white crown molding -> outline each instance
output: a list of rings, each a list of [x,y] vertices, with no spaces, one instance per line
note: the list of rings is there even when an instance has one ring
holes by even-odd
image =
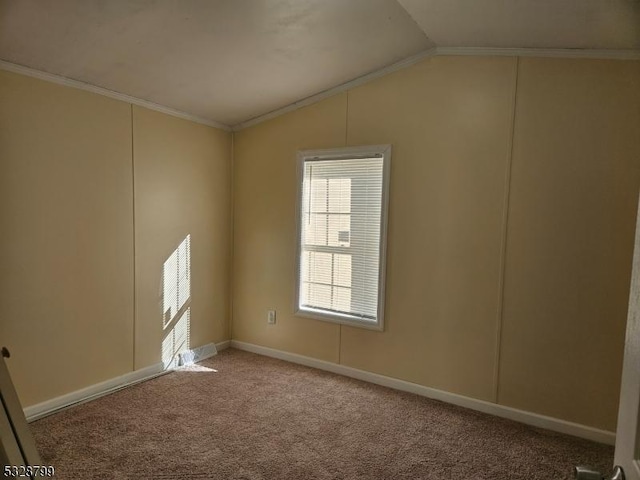
[[[640,60],[640,50],[600,50],[578,49],[548,49],[526,48],[434,47],[433,47],[400,61],[317,94],[306,98],[252,119],[236,124],[231,127],[234,132],[239,131],[277,117],[284,114],[318,102],[332,96],[349,90],[378,78],[413,65],[426,58],[436,56],[515,56],[538,57],[568,58],[605,59],[630,60]]]
[[[152,110],[183,119],[227,131],[232,131],[230,126],[212,120],[138,98],[97,86],[65,77],[37,70],[31,68],[1,60],[0,61],[0,70],[7,71],[65,86],[87,91]]]
[[[227,131],[239,131],[323,100],[399,70],[409,67],[428,57],[441,56],[512,56],[535,57],[632,60],[640,60],[640,50],[636,49],[621,50],[589,49],[492,48],[488,47],[432,47],[407,58],[334,87],[246,121],[230,126],[205,118],[197,116],[148,101],[68,78],[40,71],[23,66],[0,60],[0,69],[63,85],[88,91],[160,112],[173,116]]]
[[[392,64],[354,79],[342,84],[275,110],[232,126],[234,132],[244,129],[306,106],[313,104],[330,97],[354,88],[391,73],[408,67],[417,63],[426,58],[431,57],[436,55],[436,48],[431,48]]]
[[[568,58],[603,59],[630,60],[640,60],[640,50],[632,50],[580,49],[562,49],[520,48],[496,48],[474,47],[436,47],[437,56],[512,56],[535,57]]]
[[[606,431],[583,425],[498,404],[472,398],[373,373],[309,357],[244,342],[232,340],[231,347],[315,368],[398,390],[412,393],[511,420],[532,426],[578,437],[614,446],[616,436],[614,432]]]

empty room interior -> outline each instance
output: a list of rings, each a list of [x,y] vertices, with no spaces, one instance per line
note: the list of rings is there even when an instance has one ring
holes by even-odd
[[[636,0],[276,0],[162,1],[0,0],[0,345],[11,352],[5,363],[43,464],[55,468],[55,478],[424,479],[570,479],[581,464],[609,475],[621,454],[620,425],[626,422],[620,402],[630,304],[640,181],[640,2]]]

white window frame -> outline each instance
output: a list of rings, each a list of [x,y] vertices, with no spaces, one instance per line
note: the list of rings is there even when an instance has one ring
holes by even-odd
[[[389,187],[391,152],[391,144],[382,145],[360,146],[329,149],[297,151],[297,178],[296,223],[296,243],[294,312],[296,316],[326,321],[380,331],[384,330],[385,292],[386,274],[387,226],[389,196]],[[302,232],[301,217],[304,171],[305,160],[338,160],[381,157],[383,161],[382,196],[381,201],[380,236],[378,284],[378,300],[376,321],[369,321],[352,315],[300,307],[300,264],[302,249],[301,240]]]

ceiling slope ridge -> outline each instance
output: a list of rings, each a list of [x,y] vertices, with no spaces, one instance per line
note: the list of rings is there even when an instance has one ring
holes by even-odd
[[[623,60],[640,60],[640,49],[614,50],[600,49],[514,48],[484,47],[432,47],[414,55],[321,92],[232,126],[232,131],[236,132],[282,115],[313,104],[332,96],[346,91],[397,71],[411,66],[426,58],[436,56],[518,56],[564,58],[614,59]]]
[[[418,53],[389,65],[355,78],[337,86],[330,88],[269,112],[232,126],[232,131],[239,131],[257,124],[284,114],[318,102],[325,99],[394,72],[411,66],[426,58],[431,57],[436,55],[437,47],[432,47]]]
[[[142,107],[176,117],[223,130],[229,132],[233,130],[230,126],[207,118],[198,116],[163,105],[98,86],[51,73],[45,72],[21,65],[1,60],[0,61],[0,70],[7,71],[65,86],[83,90]]]
[[[173,116],[227,131],[239,131],[296,110],[319,102],[325,99],[413,65],[424,59],[435,56],[518,56],[564,58],[614,59],[623,60],[640,60],[640,49],[617,50],[593,49],[517,48],[481,47],[432,47],[404,59],[348,81],[344,83],[263,114],[231,126],[208,118],[202,117],[149,101],[73,79],[0,60],[0,70],[3,70],[98,94],[153,110]]]

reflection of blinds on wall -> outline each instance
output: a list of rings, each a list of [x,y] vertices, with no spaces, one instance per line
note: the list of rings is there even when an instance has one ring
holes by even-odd
[[[162,298],[163,318],[163,326],[166,328],[169,324],[186,304],[190,297],[190,235],[187,235],[181,243],[165,262],[163,266],[163,294]]]
[[[187,235],[164,263],[162,274],[162,295],[163,327],[164,331],[162,345],[162,360],[166,369],[177,365],[178,354],[190,348],[190,281],[191,277],[190,252],[190,235]]]
[[[176,321],[172,322],[172,328],[165,330],[165,335],[162,342],[162,359],[164,368],[169,368],[177,365],[178,359],[178,354],[190,348],[190,307],[184,311]]]
[[[383,157],[371,158],[339,159],[324,160],[306,159],[303,164],[303,173],[300,212],[299,308],[350,315],[365,320],[375,321],[377,317],[381,219],[383,183]]]

